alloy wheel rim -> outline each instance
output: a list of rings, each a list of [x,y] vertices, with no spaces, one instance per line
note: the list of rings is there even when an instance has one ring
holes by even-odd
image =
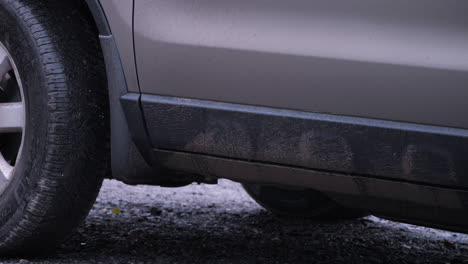
[[[23,88],[19,73],[12,57],[4,45],[0,41],[0,195],[3,193],[13,179],[15,170],[20,159],[24,140],[25,122],[25,108],[26,110]]]

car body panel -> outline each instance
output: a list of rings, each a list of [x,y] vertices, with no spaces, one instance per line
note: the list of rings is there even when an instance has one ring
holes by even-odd
[[[135,42],[140,84],[143,93],[188,98],[324,113],[464,128],[468,128],[468,88],[468,2],[461,0],[417,0],[413,1],[361,0],[342,1],[336,0],[298,0],[288,1],[242,0],[238,1],[220,0],[172,1],[143,0],[135,2]]]

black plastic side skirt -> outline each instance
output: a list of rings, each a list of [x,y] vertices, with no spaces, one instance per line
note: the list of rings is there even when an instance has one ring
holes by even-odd
[[[142,95],[141,102],[153,148],[163,150],[209,155],[246,161],[252,161],[273,164],[374,178],[381,178],[436,186],[468,189],[468,130],[350,117],[294,111],[207,101],[150,95]]]
[[[369,211],[373,213],[414,223],[466,232],[468,229],[468,130],[449,128],[321,114],[215,102],[150,95],[141,95],[141,104],[155,159],[154,164],[162,168],[201,175],[211,178],[226,178],[234,181],[307,187],[324,192],[344,205]],[[122,99],[124,106],[135,105],[135,97],[128,93]]]

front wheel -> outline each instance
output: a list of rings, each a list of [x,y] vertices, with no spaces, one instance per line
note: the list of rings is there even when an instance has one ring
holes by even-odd
[[[247,193],[259,204],[266,209],[276,214],[286,216],[303,217],[315,220],[322,221],[326,220],[328,221],[359,218],[365,215],[361,212],[352,209],[346,208],[338,204],[323,194],[317,191],[309,189],[294,188],[274,185],[242,184]]]
[[[0,255],[39,253],[52,249],[70,233],[88,213],[97,195],[105,175],[109,170],[107,96],[105,90],[106,80],[96,31],[83,1],[43,0],[0,0]]]

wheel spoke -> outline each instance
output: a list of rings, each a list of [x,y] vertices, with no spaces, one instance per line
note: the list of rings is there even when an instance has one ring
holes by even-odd
[[[0,133],[19,132],[23,130],[25,120],[24,119],[25,112],[24,105],[21,101],[16,103],[0,103]]]
[[[25,122],[25,105],[20,78],[13,60],[3,44],[4,43],[0,43],[0,196],[11,182],[14,174],[15,165],[21,154],[22,138],[24,136]],[[15,133],[12,135],[6,135],[6,133]],[[21,136],[21,142],[19,141]]]
[[[4,158],[2,154],[0,152],[0,178],[4,178],[0,180],[10,180],[11,176],[11,172],[12,172],[14,167],[9,164]]]
[[[12,69],[12,67],[9,60],[8,55],[4,49],[0,48],[0,81],[4,77],[6,73]]]

